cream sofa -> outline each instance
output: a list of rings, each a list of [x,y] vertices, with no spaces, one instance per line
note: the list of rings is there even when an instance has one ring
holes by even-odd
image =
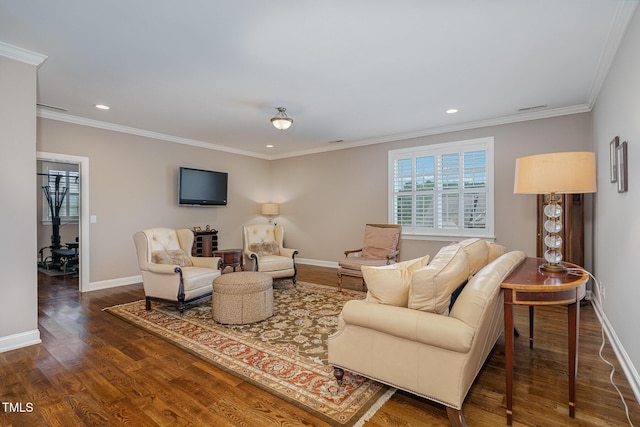
[[[406,262],[387,267],[385,272],[376,267],[363,271],[369,287],[367,299],[346,302],[339,319],[338,331],[328,338],[328,361],[334,368],[334,374],[339,381],[343,381],[344,369],[446,405],[449,422],[454,426],[465,426],[462,404],[474,380],[503,329],[503,293],[499,285],[526,257],[522,251],[505,252],[504,247],[476,239],[470,239],[443,248],[428,265],[425,259]],[[449,313],[452,296],[462,285],[463,287]]]

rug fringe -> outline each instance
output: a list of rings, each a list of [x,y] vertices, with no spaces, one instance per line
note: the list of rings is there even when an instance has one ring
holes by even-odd
[[[367,411],[352,427],[362,427],[365,422],[369,421],[372,416],[388,401],[397,390],[396,388],[390,388],[379,398],[377,402],[370,407]]]

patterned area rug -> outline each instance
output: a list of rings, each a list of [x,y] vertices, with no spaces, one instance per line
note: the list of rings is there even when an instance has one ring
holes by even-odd
[[[338,292],[335,288],[299,281],[295,287],[288,281],[274,281],[274,316],[264,321],[246,325],[221,325],[212,320],[210,300],[186,310],[182,316],[175,308],[154,302],[152,311],[145,311],[143,300],[104,309],[108,312],[145,330],[149,331],[231,373],[301,407],[331,425],[349,427],[363,425],[396,390],[371,380],[346,371],[341,388],[333,376],[333,368],[327,364],[327,337],[337,329],[337,317],[346,301],[365,298],[363,292],[345,290]]]

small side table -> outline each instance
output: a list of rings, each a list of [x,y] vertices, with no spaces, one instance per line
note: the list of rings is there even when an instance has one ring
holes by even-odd
[[[571,418],[575,418],[575,408],[576,380],[578,357],[578,345],[580,300],[584,297],[588,274],[583,271],[579,273],[552,273],[539,269],[545,261],[541,258],[528,258],[502,282],[501,286],[504,290],[504,317],[506,389],[506,409],[507,425],[512,426],[512,395],[514,336],[513,305],[529,305],[530,335],[530,348],[533,348],[533,308],[537,305],[567,305],[568,309],[569,403],[569,414]],[[581,268],[576,265],[568,263],[562,263],[569,268]]]
[[[243,262],[242,249],[227,249],[225,250],[215,250],[213,253],[213,257],[222,257],[222,270],[224,270],[227,266],[232,267],[234,272],[236,271],[236,267],[240,267],[241,272],[243,269]]]

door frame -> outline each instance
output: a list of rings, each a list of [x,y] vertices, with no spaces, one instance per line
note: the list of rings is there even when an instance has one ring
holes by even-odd
[[[79,268],[79,291],[83,293],[83,289],[89,290],[90,277],[89,238],[89,158],[87,157],[36,151],[36,157],[37,161],[49,161],[61,163],[67,163],[78,164],[80,173],[80,201],[79,224],[79,251],[80,255]]]

